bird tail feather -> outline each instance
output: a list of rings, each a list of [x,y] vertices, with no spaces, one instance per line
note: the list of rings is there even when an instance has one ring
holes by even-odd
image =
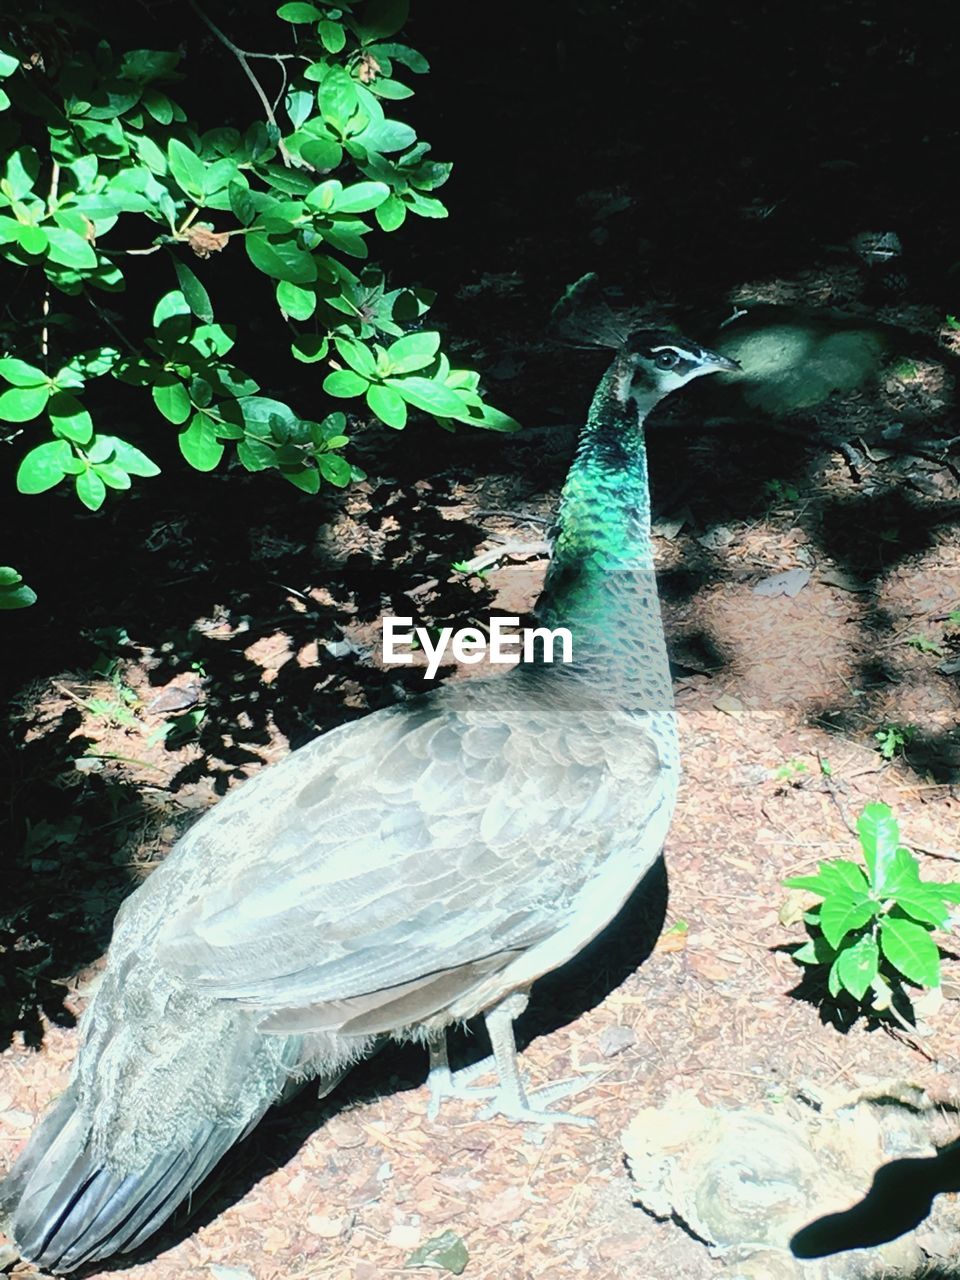
[[[115,1170],[93,1150],[90,1129],[71,1086],[42,1122],[8,1176],[0,1185],[0,1218],[24,1258],[45,1270],[63,1273],[111,1254],[133,1250],[159,1228],[201,1182],[229,1148],[253,1128],[265,1107],[246,1121],[211,1120],[201,1125],[188,1145],[157,1153],[143,1168],[131,1173]]]

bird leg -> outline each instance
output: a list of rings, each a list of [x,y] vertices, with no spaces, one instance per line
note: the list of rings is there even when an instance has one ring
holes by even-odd
[[[585,1126],[595,1123],[589,1118],[562,1112],[549,1111],[531,1104],[539,1102],[544,1105],[580,1091],[590,1081],[576,1080],[562,1081],[527,1095],[518,1065],[513,1022],[526,1008],[528,997],[526,992],[516,992],[485,1013],[485,1021],[493,1052],[490,1057],[456,1072],[451,1071],[448,1061],[445,1030],[429,1040],[430,1064],[429,1085],[431,1093],[428,1115],[433,1118],[438,1114],[440,1102],[447,1096],[471,1099],[491,1098],[490,1104],[481,1114],[481,1118],[502,1115],[511,1119],[544,1123],[569,1123]],[[467,1087],[468,1082],[494,1069],[500,1080],[496,1087],[479,1089]]]

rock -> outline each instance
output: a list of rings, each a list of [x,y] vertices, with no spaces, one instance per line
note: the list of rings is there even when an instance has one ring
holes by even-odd
[[[875,1276],[908,1276],[923,1262],[921,1244],[914,1230],[866,1249],[851,1247],[820,1257],[818,1249],[803,1259],[795,1235],[834,1214],[844,1215],[864,1199],[879,1168],[894,1158],[928,1159],[936,1154],[930,1136],[932,1110],[921,1090],[901,1082],[850,1095],[820,1089],[820,1107],[806,1106],[804,1096],[754,1109],[706,1108],[692,1092],[672,1096],[660,1107],[641,1109],[623,1135],[623,1143],[640,1202],[657,1219],[677,1218],[716,1255],[731,1263],[728,1275],[753,1280],[776,1276],[781,1280],[860,1280]],[[922,1229],[931,1233],[935,1225],[926,1221]]]
[[[613,1057],[637,1043],[637,1036],[631,1028],[619,1025],[606,1027],[601,1033],[599,1039],[599,1049],[604,1058]]]

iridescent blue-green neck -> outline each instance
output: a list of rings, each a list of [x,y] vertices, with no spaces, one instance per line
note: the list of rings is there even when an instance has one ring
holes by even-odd
[[[655,578],[650,521],[650,494],[641,409],[625,389],[622,371],[615,361],[596,391],[573,463],[562,492],[551,564],[536,610],[538,620],[551,627],[566,626],[572,632],[574,661],[570,673],[631,710],[666,718],[672,727],[672,691]]]

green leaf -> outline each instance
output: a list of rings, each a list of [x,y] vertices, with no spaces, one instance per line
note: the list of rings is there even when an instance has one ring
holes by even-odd
[[[41,370],[20,359],[13,357],[0,358],[0,376],[13,386],[20,387],[37,387],[47,382],[47,375]]]
[[[845,989],[858,1000],[862,1000],[878,973],[880,956],[877,942],[869,935],[861,938],[854,944],[843,949],[838,956],[836,962],[838,978]]]
[[[845,936],[852,930],[858,929],[873,919],[879,909],[879,904],[864,896],[857,898],[838,895],[827,897],[823,904],[820,915],[820,925],[824,936],[832,947],[838,947]]]
[[[167,157],[171,174],[183,192],[198,203],[204,199],[205,165],[198,155],[183,143],[176,139],[171,139],[167,148]]]
[[[326,357],[329,347],[329,341],[325,336],[314,334],[300,335],[291,345],[292,355],[298,360],[304,363],[313,363]]]
[[[312,209],[322,212],[332,212],[343,190],[342,183],[336,179],[329,179],[315,186],[305,197],[305,203]]]
[[[341,163],[343,152],[341,145],[331,138],[314,138],[300,146],[300,155],[305,162],[317,170],[323,171],[335,169]]]
[[[45,253],[49,244],[46,231],[39,227],[22,224],[17,228],[16,239],[25,252],[31,255],[39,255]]]
[[[369,0],[363,9],[360,21],[366,44],[373,40],[386,38],[398,32],[407,22],[409,13],[409,0]]]
[[[207,290],[193,271],[174,256],[173,262],[180,289],[191,311],[197,318],[206,323],[212,323],[214,317],[212,306]]]
[[[93,437],[93,424],[91,416],[78,398],[66,391],[56,392],[50,399],[48,406],[49,414],[55,435],[81,445],[87,445]]]
[[[191,313],[190,307],[183,294],[180,290],[173,290],[162,296],[155,307],[152,318],[153,328],[160,330],[168,321],[183,317],[188,317]]]
[[[382,153],[390,153],[404,150],[415,142],[417,137],[415,129],[403,122],[386,118],[382,120],[374,120],[356,136],[356,141],[369,150]],[[419,212],[419,201],[424,198],[412,193],[411,200],[412,206]],[[446,216],[446,210],[435,216]],[[439,201],[433,201],[429,203],[439,205]]]
[[[249,226],[257,216],[257,205],[248,187],[237,182],[233,182],[228,185],[228,199],[231,210],[243,226]]]
[[[4,51],[0,51],[0,79],[4,79],[8,77],[18,69],[20,64],[18,58]]]
[[[905,887],[892,894],[899,908],[913,919],[942,929],[948,925],[949,913],[941,895],[937,891],[937,886],[931,885]]]
[[[406,205],[395,195],[391,194],[376,210],[376,219],[382,230],[388,232],[398,229],[406,219]]]
[[[407,373],[424,368],[433,362],[440,347],[440,333],[426,331],[407,335],[394,342],[387,348],[386,355],[389,371],[394,374],[399,373]]]
[[[881,919],[880,943],[884,956],[895,968],[909,980],[925,987],[938,987],[940,983],[940,961],[938,948],[925,927],[915,922],[888,916]]]
[[[880,803],[873,803],[866,806],[857,821],[861,844],[871,883],[877,892],[882,893],[890,867],[899,843],[899,828],[888,805]]]
[[[317,27],[318,33],[325,48],[332,54],[337,54],[344,48],[346,41],[346,33],[341,23],[328,20],[320,20]]]
[[[463,410],[463,402],[452,389],[423,377],[411,376],[406,378],[389,378],[385,380],[387,385],[394,388],[406,401],[415,407],[441,417],[457,417]]]
[[[351,467],[347,460],[335,453],[323,453],[317,459],[317,465],[321,474],[330,484],[341,488],[345,487],[350,483],[351,475]]]
[[[368,86],[380,98],[391,100],[402,100],[413,96],[414,91],[401,82],[390,78],[379,77]]]
[[[166,78],[174,71],[180,61],[181,55],[173,51],[139,49],[125,52],[121,64],[121,73],[123,77],[140,82],[147,82],[160,78]]]
[[[457,1276],[462,1275],[466,1269],[469,1261],[469,1254],[463,1239],[452,1230],[447,1229],[439,1235],[432,1237],[408,1255],[406,1262],[407,1269],[419,1269],[424,1268],[437,1272],[444,1272]]]
[[[40,170],[39,156],[34,148],[25,146],[12,150],[7,157],[2,185],[3,192],[15,201],[20,201],[32,191]]]
[[[336,199],[335,208],[338,213],[358,213],[375,209],[385,201],[390,194],[389,188],[382,182],[360,182],[344,188]]]
[[[305,321],[313,315],[317,304],[317,296],[315,290],[303,288],[286,280],[282,280],[277,283],[276,291],[277,303],[284,314],[297,321]]]
[[[233,347],[235,340],[235,330],[233,326],[223,326],[215,324],[201,324],[196,327],[189,339],[190,345],[204,357],[208,359],[212,356],[222,356]]]
[[[314,467],[302,466],[295,468],[281,468],[280,474],[289,482],[305,492],[314,495],[319,492],[320,484],[320,475]]]
[[[352,370],[339,370],[328,374],[323,383],[323,390],[329,395],[337,397],[351,397],[363,394],[369,385],[369,381]]]
[[[396,429],[401,429],[406,425],[407,415],[407,409],[405,401],[396,391],[389,387],[373,385],[368,388],[366,395],[366,402],[373,413],[386,425]]]
[[[295,433],[299,425],[299,418],[290,406],[283,402],[267,397],[251,395],[240,397],[235,402],[222,405],[222,414],[226,421],[242,426],[245,432],[261,439],[271,435],[278,440],[286,440],[291,433]]]
[[[292,2],[281,5],[277,10],[277,16],[283,20],[293,24],[298,24],[314,22],[322,18],[323,14],[317,6],[311,3]]]
[[[418,192],[411,192],[408,201],[409,208],[419,216],[440,219],[448,217],[448,211],[441,201],[422,195]]]
[[[277,242],[268,240],[265,235],[254,234],[245,236],[246,251],[251,261],[260,271],[273,278],[299,284],[312,283],[317,277],[317,264],[313,257],[299,248],[293,238]]]
[[[180,425],[191,416],[192,407],[187,389],[181,380],[174,373],[162,372],[151,388],[151,393],[157,408],[167,420],[176,425]]]
[[[909,849],[900,846],[895,851],[888,864],[884,881],[882,897],[895,897],[903,890],[911,891],[921,886],[919,865],[917,860]]]
[[[82,270],[97,267],[97,255],[89,242],[76,232],[62,227],[48,225],[43,228],[48,241],[50,261],[66,266]]]
[[[485,429],[507,433],[517,432],[521,430],[521,424],[508,415],[488,404],[481,404],[478,415],[476,415],[471,411],[469,417],[470,422]]]
[[[187,427],[179,433],[179,441],[180,451],[189,464],[199,471],[204,472],[212,471],[219,463],[223,455],[225,447],[217,438],[212,424],[206,414],[196,413]]]
[[[397,61],[416,74],[423,74],[429,72],[429,62],[420,52],[402,44],[390,43],[382,43],[368,51],[375,56]]]
[[[92,466],[95,473],[109,488],[117,490],[128,490],[132,486],[129,474],[116,464],[110,463],[97,463]]]
[[[23,582],[21,575],[13,567],[5,566],[0,568],[0,610],[13,610],[28,607],[36,602],[37,597],[35,592]]]
[[[17,471],[16,484],[17,490],[23,494],[38,494],[53,488],[62,480],[73,457],[70,445],[64,440],[53,440],[37,446],[28,452],[21,461]]]
[[[50,397],[52,389],[49,385],[15,388],[0,394],[0,419],[10,422],[25,422],[36,418],[45,408]]]
[[[352,118],[356,115],[359,109],[359,101],[356,83],[346,70],[340,67],[323,68],[322,79],[318,89],[318,104],[324,119],[329,121],[341,135],[345,134]]]
[[[237,444],[237,457],[246,470],[253,472],[261,471],[276,466],[276,451],[270,443],[249,437]]]
[[[836,948],[830,946],[824,937],[817,935],[792,953],[793,960],[806,965],[825,964],[832,963],[836,957]]]
[[[366,379],[371,380],[377,377],[377,363],[370,351],[361,343],[352,339],[336,338],[334,344],[342,359],[356,372]]]
[[[106,487],[102,479],[92,470],[85,470],[75,478],[76,493],[82,504],[92,511],[98,510],[102,505],[106,497]]]
[[[97,442],[102,441],[105,446],[109,446],[113,456],[112,460],[128,474],[146,478],[152,477],[160,474],[160,469],[150,458],[137,448],[126,441],[112,436],[97,437]]]
[[[156,90],[148,89],[143,93],[142,98],[143,105],[155,121],[164,126],[171,124],[174,116],[174,109],[170,99],[164,94]]]
[[[863,894],[869,886],[863,868],[848,860],[834,859],[818,863],[819,873],[815,876],[802,876],[786,878],[783,882],[786,887],[805,889],[826,896],[830,893],[847,890],[855,894]]]

